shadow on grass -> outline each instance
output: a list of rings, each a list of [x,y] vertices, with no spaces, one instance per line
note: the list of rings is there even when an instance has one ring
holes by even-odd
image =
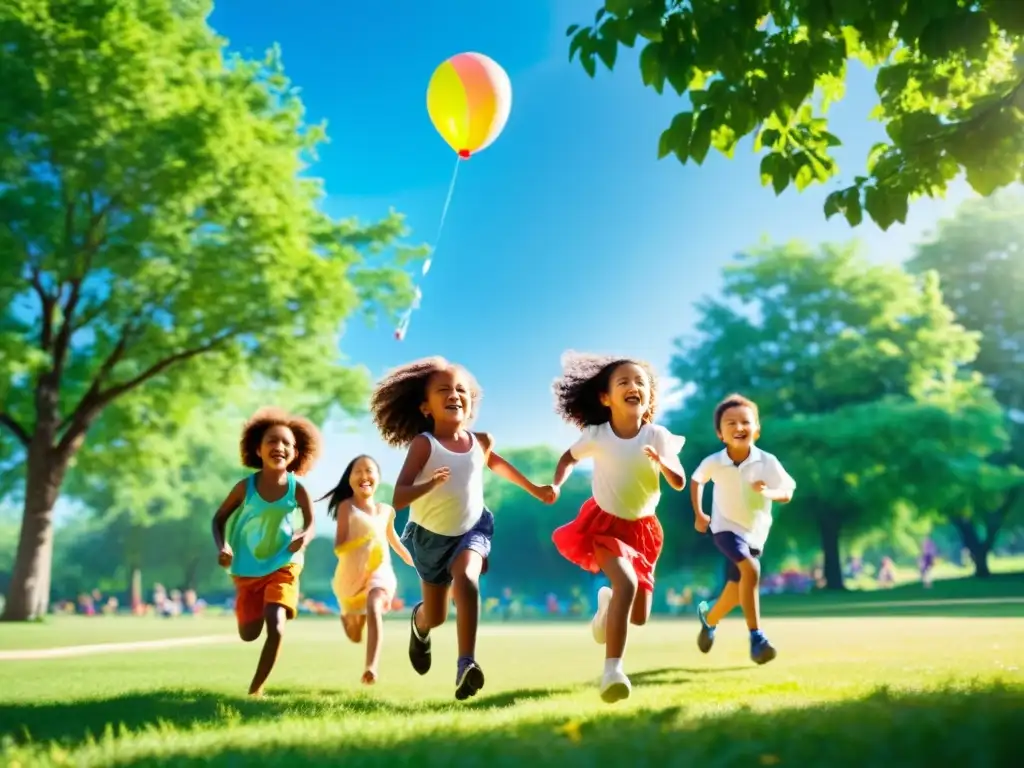
[[[118,766],[282,765],[365,766],[415,765],[420,766],[532,766],[656,765],[745,766],[821,766],[831,768],[885,766],[932,768],[936,765],[957,765],[975,768],[1006,768],[1019,764],[1018,739],[1024,702],[1024,687],[991,686],[970,689],[952,688],[925,693],[897,694],[881,689],[863,699],[766,712],[744,709],[714,716],[690,718],[681,706],[639,709],[628,705],[611,706],[574,723],[562,716],[491,722],[482,716],[479,729],[468,728],[464,718],[459,729],[438,729],[435,724],[419,728],[414,718],[388,734],[391,743],[383,744],[317,730],[317,738],[310,741],[308,732],[279,729],[273,734],[229,734],[212,741],[205,739],[201,749],[185,735],[156,744],[137,744],[116,759]]]

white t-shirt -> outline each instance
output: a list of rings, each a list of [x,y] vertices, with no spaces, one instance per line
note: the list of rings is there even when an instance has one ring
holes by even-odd
[[[660,497],[660,469],[644,452],[644,447],[650,445],[663,457],[676,456],[683,447],[686,438],[672,434],[663,426],[647,423],[642,425],[637,435],[630,439],[619,438],[608,423],[586,427],[578,440],[569,450],[575,460],[593,458],[592,494],[597,505],[606,513],[628,520],[634,520],[655,514]]]
[[[693,473],[691,479],[700,483],[714,482],[710,529],[712,533],[731,531],[742,537],[752,549],[763,549],[772,524],[772,501],[753,489],[752,484],[757,481],[764,481],[768,489],[794,491],[796,484],[775,456],[752,445],[748,457],[737,466],[724,450],[706,457]]]

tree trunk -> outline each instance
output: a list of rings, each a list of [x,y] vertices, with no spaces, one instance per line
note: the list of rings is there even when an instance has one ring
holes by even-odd
[[[130,609],[133,615],[141,615],[142,611],[142,590],[143,592],[141,569],[137,564],[130,567],[129,586],[129,593]]]
[[[818,515],[819,530],[824,561],[823,568],[826,589],[840,591],[845,589],[840,549],[840,538],[841,524],[836,512],[832,510],[826,510]]]
[[[988,561],[988,557],[991,547],[988,536],[984,541],[979,535],[971,518],[953,518],[951,521],[958,532],[962,543],[969,553],[975,568],[975,577],[984,579],[991,576]]]
[[[29,621],[46,615],[49,606],[53,544],[53,509],[69,465],[69,456],[52,449],[52,431],[38,426],[28,450],[24,509],[16,557],[1,621]]]

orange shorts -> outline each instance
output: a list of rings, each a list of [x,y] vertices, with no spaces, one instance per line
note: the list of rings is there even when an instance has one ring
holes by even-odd
[[[265,576],[259,577],[233,577],[236,588],[235,613],[239,624],[245,624],[264,619],[266,605],[277,604],[286,607],[288,620],[294,618],[297,611],[299,595],[299,578],[302,568],[301,564],[292,563]]]

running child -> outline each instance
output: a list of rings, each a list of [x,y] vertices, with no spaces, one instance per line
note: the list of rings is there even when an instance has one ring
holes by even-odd
[[[446,622],[451,587],[457,612],[458,657],[455,696],[459,701],[474,695],[484,686],[484,673],[474,658],[479,609],[479,578],[487,569],[494,527],[493,514],[484,507],[483,484],[485,467],[546,503],[555,501],[552,487],[537,487],[494,451],[494,440],[488,433],[468,431],[481,397],[479,385],[467,370],[436,356],[412,362],[390,372],[377,386],[371,398],[371,412],[384,441],[393,446],[408,446],[408,455],[396,482],[392,505],[397,509],[410,507],[410,519],[402,535],[422,583],[422,601],[412,608],[409,655],[413,668],[422,676],[431,668],[431,630]]]
[[[236,589],[235,609],[239,635],[244,642],[252,642],[259,638],[265,624],[267,633],[256,671],[249,689],[251,695],[261,695],[279,654],[285,623],[296,616],[299,596],[299,578],[304,560],[304,549],[314,537],[313,507],[308,491],[295,479],[312,469],[319,454],[321,441],[319,431],[311,422],[275,408],[259,409],[243,428],[240,444],[242,465],[257,471],[236,484],[214,515],[212,525],[214,542],[219,551],[218,562],[231,573]],[[302,530],[295,530],[293,519],[297,511],[302,515]]]
[[[758,664],[765,664],[775,658],[777,653],[760,628],[759,592],[760,559],[772,522],[772,502],[789,503],[797,486],[775,456],[754,445],[760,434],[759,413],[755,402],[734,393],[721,401],[714,410],[714,428],[725,448],[703,460],[691,476],[691,500],[695,515],[695,528],[702,533],[710,529],[715,545],[729,561],[726,584],[713,609],[703,600],[698,606],[698,616],[702,625],[698,637],[698,648],[708,654],[713,644],[717,625],[736,605],[741,605],[750,635],[750,656]],[[707,482],[714,482],[711,517],[705,514],[702,505],[703,489]]]
[[[377,680],[383,617],[390,609],[398,582],[391,562],[390,547],[408,564],[412,565],[411,556],[394,529],[395,511],[390,505],[375,501],[374,496],[380,481],[380,469],[376,461],[368,455],[360,455],[351,461],[345,469],[337,486],[317,501],[330,497],[328,515],[337,521],[334,552],[339,558],[331,585],[340,607],[342,624],[347,637],[354,643],[362,642],[363,628],[367,629],[366,656],[362,682],[372,686]]]
[[[557,411],[564,420],[582,429],[582,436],[560,457],[552,484],[557,492],[580,460],[593,458],[592,497],[583,504],[576,519],[553,532],[554,545],[565,558],[594,574],[602,570],[613,586],[599,589],[598,607],[591,624],[594,640],[606,646],[606,660],[599,693],[609,704],[628,697],[632,688],[622,664],[629,622],[642,626],[649,618],[652,604],[655,567],[663,546],[663,532],[655,511],[660,499],[660,479],[663,475],[674,490],[682,490],[686,477],[677,456],[686,440],[653,423],[657,401],[657,380],[647,364],[629,359],[567,352],[562,358],[563,374],[554,384]]]

